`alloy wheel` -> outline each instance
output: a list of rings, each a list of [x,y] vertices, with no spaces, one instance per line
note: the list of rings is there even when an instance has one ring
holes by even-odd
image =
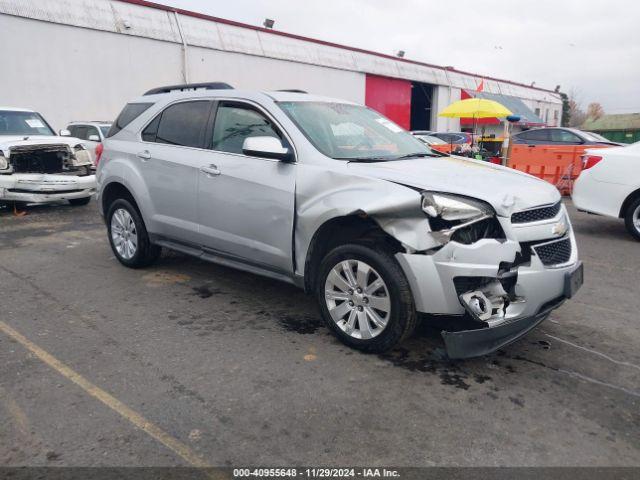
[[[388,289],[380,274],[368,264],[360,260],[344,260],[333,267],[326,278],[325,285],[325,299],[327,308],[331,317],[338,327],[351,337],[364,340],[376,337],[384,330],[389,320],[391,311],[391,301]]]
[[[136,226],[131,214],[125,209],[119,207],[113,214],[111,220],[111,235],[114,246],[117,252],[123,259],[128,260],[132,259],[136,253],[138,245],[138,240]]]

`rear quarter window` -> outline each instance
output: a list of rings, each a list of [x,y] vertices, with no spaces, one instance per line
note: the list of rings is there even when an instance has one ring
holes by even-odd
[[[154,104],[152,103],[130,103],[126,105],[118,116],[116,120],[112,125],[106,137],[110,137],[114,135],[133,121]]]

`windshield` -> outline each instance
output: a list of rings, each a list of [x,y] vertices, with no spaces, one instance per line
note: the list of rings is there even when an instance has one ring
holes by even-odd
[[[583,131],[582,133],[588,140],[600,142],[610,142],[612,141],[600,135],[593,132],[591,132]]]
[[[10,111],[0,111],[0,136],[10,135],[31,136],[37,135],[50,136],[55,136],[54,132],[39,114],[34,112]]]
[[[104,137],[106,137],[111,127],[111,125],[103,125],[99,127]]]
[[[325,155],[335,159],[355,161],[379,161],[394,160],[416,156],[435,156],[427,146],[397,125],[374,111],[362,106],[339,103],[319,102],[280,102],[279,105],[318,150]]]

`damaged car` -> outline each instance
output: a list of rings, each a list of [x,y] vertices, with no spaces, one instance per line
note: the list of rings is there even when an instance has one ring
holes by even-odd
[[[109,241],[116,258],[127,267],[138,268],[152,264],[165,248],[297,285],[316,297],[325,324],[347,345],[373,353],[393,348],[409,336],[424,313],[451,320],[441,333],[450,358],[464,358],[487,354],[525,335],[581,287],[583,272],[567,211],[555,187],[522,172],[474,160],[439,155],[394,123],[365,106],[295,91],[245,92],[218,83],[156,88],[126,105],[107,137],[97,172],[99,206],[105,218]]]
[[[66,200],[73,205],[86,205],[96,191],[95,169],[90,153],[79,139],[66,136],[57,136],[51,127],[38,112],[25,109],[0,107],[0,202],[27,204],[38,204]]]

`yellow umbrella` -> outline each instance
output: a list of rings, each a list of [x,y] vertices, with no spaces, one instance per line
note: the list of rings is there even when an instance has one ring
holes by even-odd
[[[501,104],[492,100],[477,98],[470,98],[454,102],[439,113],[439,116],[454,118],[505,118],[513,113]]]

